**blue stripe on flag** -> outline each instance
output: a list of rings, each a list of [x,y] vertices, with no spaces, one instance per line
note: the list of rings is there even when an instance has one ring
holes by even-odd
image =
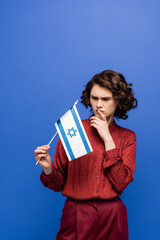
[[[87,153],[90,153],[91,151],[85,136],[83,132],[82,128],[80,124],[76,113],[73,107],[70,109],[72,113],[74,119],[79,132],[82,139],[84,145],[86,149]]]
[[[57,124],[58,126],[64,141],[67,149],[70,156],[71,160],[75,159],[75,157],[71,148],[68,140],[65,133],[64,129],[60,120],[60,118],[57,122]]]

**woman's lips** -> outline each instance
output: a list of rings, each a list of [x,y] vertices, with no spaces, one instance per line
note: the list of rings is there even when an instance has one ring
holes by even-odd
[[[105,112],[100,110],[96,110],[97,114],[98,112],[99,111],[103,113]]]

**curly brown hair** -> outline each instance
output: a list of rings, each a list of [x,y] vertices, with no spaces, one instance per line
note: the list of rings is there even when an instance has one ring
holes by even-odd
[[[90,100],[90,93],[93,86],[97,84],[100,86],[105,88],[112,92],[114,99],[118,101],[118,105],[115,112],[114,117],[120,119],[127,119],[128,117],[127,113],[130,109],[134,109],[136,108],[138,103],[136,97],[135,99],[134,94],[131,87],[129,86],[132,86],[132,83],[127,83],[123,75],[120,73],[110,70],[105,70],[100,73],[93,76],[93,77],[87,84],[84,91],[82,91],[81,102],[86,108],[91,107]]]

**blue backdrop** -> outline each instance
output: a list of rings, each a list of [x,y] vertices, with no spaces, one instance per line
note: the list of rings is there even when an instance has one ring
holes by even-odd
[[[120,120],[117,123],[136,132],[137,138],[137,151],[135,179],[122,194],[122,199],[128,209],[130,240],[142,240],[159,239],[160,208],[159,177],[160,162],[159,155],[159,141],[160,129],[158,125],[160,118],[159,109],[160,97],[159,90],[160,84],[159,80],[160,30],[160,2],[156,0],[135,1],[121,0],[83,0],[79,1],[71,0],[31,0],[0,0],[0,79],[1,83],[0,90],[1,116],[0,133],[1,165],[0,181],[1,185],[0,208],[0,240],[40,239],[54,240],[59,227],[61,213],[65,199],[59,194],[44,188],[39,179],[41,171],[40,166],[35,166],[34,157],[34,149],[40,145],[47,144],[55,132],[54,122],[65,113],[80,96],[84,86],[94,74],[106,69],[111,69],[121,72],[126,78],[128,82],[132,82],[135,95],[139,102],[138,108],[130,112],[128,121]],[[91,114],[79,103],[77,108],[83,120]],[[51,146],[50,153],[53,158],[56,144],[58,140],[58,135]]]

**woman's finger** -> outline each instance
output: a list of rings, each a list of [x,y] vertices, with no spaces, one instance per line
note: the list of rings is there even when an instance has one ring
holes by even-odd
[[[34,154],[35,158],[36,158],[38,154],[46,154],[48,151],[50,147],[51,146],[45,145],[44,146],[38,147],[35,149]]]
[[[44,154],[40,154],[35,157],[36,162],[40,159],[47,161],[46,160],[46,155]]]
[[[96,117],[92,117],[91,119],[90,117],[90,121],[95,121],[99,123],[103,122],[102,121],[100,118]]]
[[[103,121],[101,119],[96,116],[93,116],[89,119],[92,120],[97,119],[99,121]]]
[[[93,119],[89,122],[92,124],[92,123],[98,125],[96,126],[101,126],[103,122],[100,120],[100,121],[97,119]]]
[[[36,148],[39,150],[46,150],[44,151],[49,150],[50,146],[48,145],[44,145]]]
[[[36,155],[40,153],[46,153],[46,150],[38,149],[37,149],[34,151],[35,155]]]
[[[98,127],[99,126],[93,123],[89,126],[93,127],[97,129]]]
[[[90,124],[91,127],[99,128],[99,125],[93,122],[93,123]]]
[[[40,155],[43,155],[46,156],[47,152],[38,151],[38,150],[34,153],[34,157],[36,160],[40,158]],[[42,157],[43,156],[41,156],[41,157]]]
[[[35,157],[37,158],[40,159],[38,158],[43,158],[44,157],[45,159],[46,155],[47,154],[39,154]]]
[[[101,118],[101,120],[106,121],[106,118],[104,113],[102,113],[99,109],[98,112]]]

